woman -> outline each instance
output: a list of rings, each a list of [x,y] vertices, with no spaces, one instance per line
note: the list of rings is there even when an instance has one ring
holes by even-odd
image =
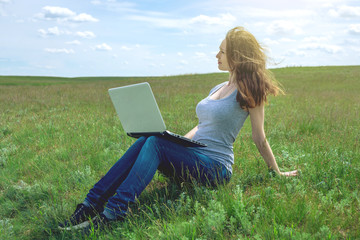
[[[250,115],[253,139],[259,151],[269,168],[280,175],[289,176],[296,176],[298,171],[286,172],[281,172],[278,167],[274,156],[265,136],[264,129],[264,104],[269,94],[277,95],[281,90],[266,67],[266,56],[254,36],[240,27],[236,27],[228,32],[225,39],[221,43],[219,52],[216,56],[218,60],[218,69],[229,72],[229,81],[218,85],[211,90],[208,97],[199,102],[196,108],[199,124],[184,136],[207,144],[206,148],[187,148],[159,137],[142,137],[136,141],[109,171],[89,192],[84,202],[78,205],[72,216],[58,227],[64,229],[86,227],[86,232],[106,226],[113,221],[122,220],[126,215],[129,203],[133,202],[141,193],[150,182],[157,170],[173,178],[182,181],[193,179],[203,184],[215,185],[219,183],[228,183],[232,174],[232,166],[234,162],[233,149],[233,144],[246,118]],[[92,218],[92,225],[87,221]]]

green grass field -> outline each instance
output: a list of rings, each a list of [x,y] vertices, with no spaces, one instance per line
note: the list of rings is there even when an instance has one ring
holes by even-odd
[[[323,239],[360,239],[360,115],[360,66],[340,67],[307,67],[274,69],[275,76],[284,85],[287,95],[271,98],[266,108],[265,128],[266,134],[281,170],[301,169],[301,176],[294,178],[271,177],[251,138],[250,120],[246,121],[234,145],[235,161],[233,176],[229,184],[215,189],[188,184],[177,186],[158,173],[131,210],[126,222],[115,225],[113,231],[106,231],[89,238],[94,239]],[[16,77],[0,76],[0,239],[83,239],[78,232],[62,232],[57,229],[57,223],[70,215],[96,181],[109,169],[134,141],[125,135],[106,91],[110,88],[145,81],[151,84],[168,129],[183,135],[197,124],[195,109],[197,102],[206,96],[213,86],[227,80],[228,74],[218,73],[214,74],[135,78],[129,77],[87,78]]]

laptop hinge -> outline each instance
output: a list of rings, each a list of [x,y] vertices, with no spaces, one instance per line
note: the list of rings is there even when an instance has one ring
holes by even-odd
[[[127,135],[134,138],[138,138],[142,136],[148,137],[151,136],[159,136],[159,135],[163,136],[165,134],[161,132],[138,132],[136,133],[127,133]]]

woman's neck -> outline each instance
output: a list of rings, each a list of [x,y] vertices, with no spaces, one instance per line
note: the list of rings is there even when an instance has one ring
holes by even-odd
[[[229,72],[229,80],[227,84],[228,86],[235,85],[236,81],[235,78],[235,74],[234,74],[231,72]]]

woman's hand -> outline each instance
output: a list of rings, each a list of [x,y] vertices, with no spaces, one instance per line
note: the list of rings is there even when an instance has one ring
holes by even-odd
[[[198,128],[198,126],[195,127],[189,132],[185,135],[183,135],[187,138],[192,139],[196,132],[197,132]]]
[[[300,175],[299,174],[298,170],[293,170],[295,171],[283,172],[278,173],[282,176],[291,177],[296,176]]]
[[[279,174],[281,174],[274,156],[273,154],[270,146],[266,139],[264,128],[264,104],[261,104],[261,105],[254,108],[250,108],[249,111],[252,129],[252,137],[255,144],[260,153],[268,167],[274,171]]]
[[[277,173],[281,176],[291,177],[299,175],[298,170],[291,171],[287,172],[281,172],[278,167],[277,163],[273,154],[271,148],[266,139],[264,128],[264,104],[261,105],[254,108],[250,108],[249,111],[251,121],[252,131],[252,136],[253,140],[264,160],[268,166],[271,170]]]

